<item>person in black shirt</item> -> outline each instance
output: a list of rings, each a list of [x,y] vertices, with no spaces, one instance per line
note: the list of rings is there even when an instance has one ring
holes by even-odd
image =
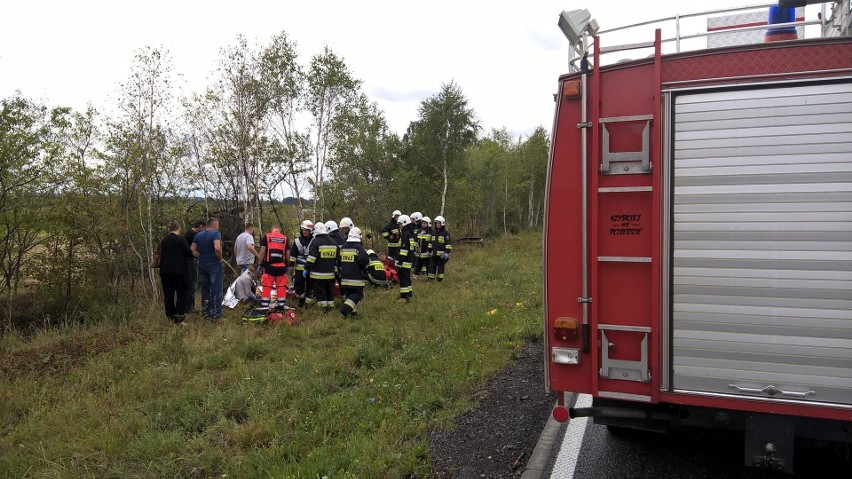
[[[197,312],[195,301],[198,279],[198,263],[196,258],[187,258],[186,265],[186,279],[187,285],[185,309],[185,313],[192,313]],[[197,220],[192,224],[192,228],[187,231],[184,236],[188,245],[192,244],[195,236],[198,232],[204,229],[206,225],[206,221],[202,220]]]
[[[188,260],[194,256],[184,237],[180,235],[180,224],[174,219],[169,225],[169,234],[160,242],[160,275],[164,296],[165,311],[166,315],[177,324],[183,324],[185,311],[187,287],[186,274]]]

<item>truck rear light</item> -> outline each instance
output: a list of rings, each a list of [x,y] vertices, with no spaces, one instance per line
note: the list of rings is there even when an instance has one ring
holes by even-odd
[[[555,406],[552,413],[554,419],[559,422],[562,423],[566,422],[569,418],[569,413],[568,409],[563,406]]]
[[[569,317],[558,317],[554,322],[554,336],[558,339],[565,341],[575,340],[578,336],[579,322],[577,319]]]
[[[579,98],[582,93],[580,80],[569,80],[563,82],[562,89],[562,93],[564,97],[569,98]]]
[[[560,348],[554,347],[552,350],[552,362],[559,364],[575,365],[579,364],[580,358],[580,350],[576,348]]]

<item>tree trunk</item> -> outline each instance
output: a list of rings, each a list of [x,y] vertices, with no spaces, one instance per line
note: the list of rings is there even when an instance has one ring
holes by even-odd
[[[530,182],[530,186],[528,200],[528,227],[531,228],[534,226],[534,222],[536,217],[534,213],[534,207],[535,209],[534,200],[534,178],[531,178]]]
[[[73,258],[74,239],[73,236],[69,238],[68,255],[68,260],[66,280],[66,303],[70,304],[72,299],[71,295],[72,291],[72,280]]]
[[[440,215],[444,216],[446,200],[446,196],[448,187],[448,167],[447,162],[445,157],[443,164],[443,168],[442,170],[443,176],[443,180],[441,202]]]

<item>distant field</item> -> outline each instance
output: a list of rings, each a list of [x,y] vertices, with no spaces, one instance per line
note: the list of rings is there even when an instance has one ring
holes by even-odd
[[[503,237],[479,246],[458,247],[447,267],[447,281],[439,285],[415,280],[412,304],[398,304],[396,291],[368,290],[357,321],[345,321],[336,313],[323,315],[317,310],[299,311],[299,327],[242,325],[236,309],[215,327],[193,316],[187,328],[170,325],[155,306],[126,323],[45,332],[27,340],[13,337],[0,338],[0,477],[296,477],[301,478],[424,477],[431,471],[424,433],[428,428],[452,425],[452,418],[471,407],[470,393],[508,362],[521,343],[541,335],[541,234]]]

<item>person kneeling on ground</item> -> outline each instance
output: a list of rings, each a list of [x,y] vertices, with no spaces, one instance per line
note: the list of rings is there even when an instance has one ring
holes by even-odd
[[[378,258],[384,266],[385,272],[386,277],[389,283],[394,284],[399,284],[399,279],[398,272],[396,267],[394,258],[388,255],[383,253],[379,253]]]
[[[366,277],[370,284],[377,287],[388,287],[390,283],[388,280],[388,276],[386,272],[385,265],[379,258],[379,256],[371,249],[366,250],[369,261],[367,269]]]
[[[261,304],[261,299],[255,295],[256,288],[255,284],[256,272],[256,265],[248,265],[247,269],[239,276],[235,282],[235,291],[234,293],[237,300],[246,302],[253,306],[257,306]]]
[[[349,232],[346,243],[341,247],[338,262],[338,269],[340,273],[341,297],[346,298],[339,311],[344,317],[357,316],[357,305],[363,297],[363,291],[366,284],[364,272],[369,263],[369,258],[361,243],[361,232],[359,228],[353,226]]]

